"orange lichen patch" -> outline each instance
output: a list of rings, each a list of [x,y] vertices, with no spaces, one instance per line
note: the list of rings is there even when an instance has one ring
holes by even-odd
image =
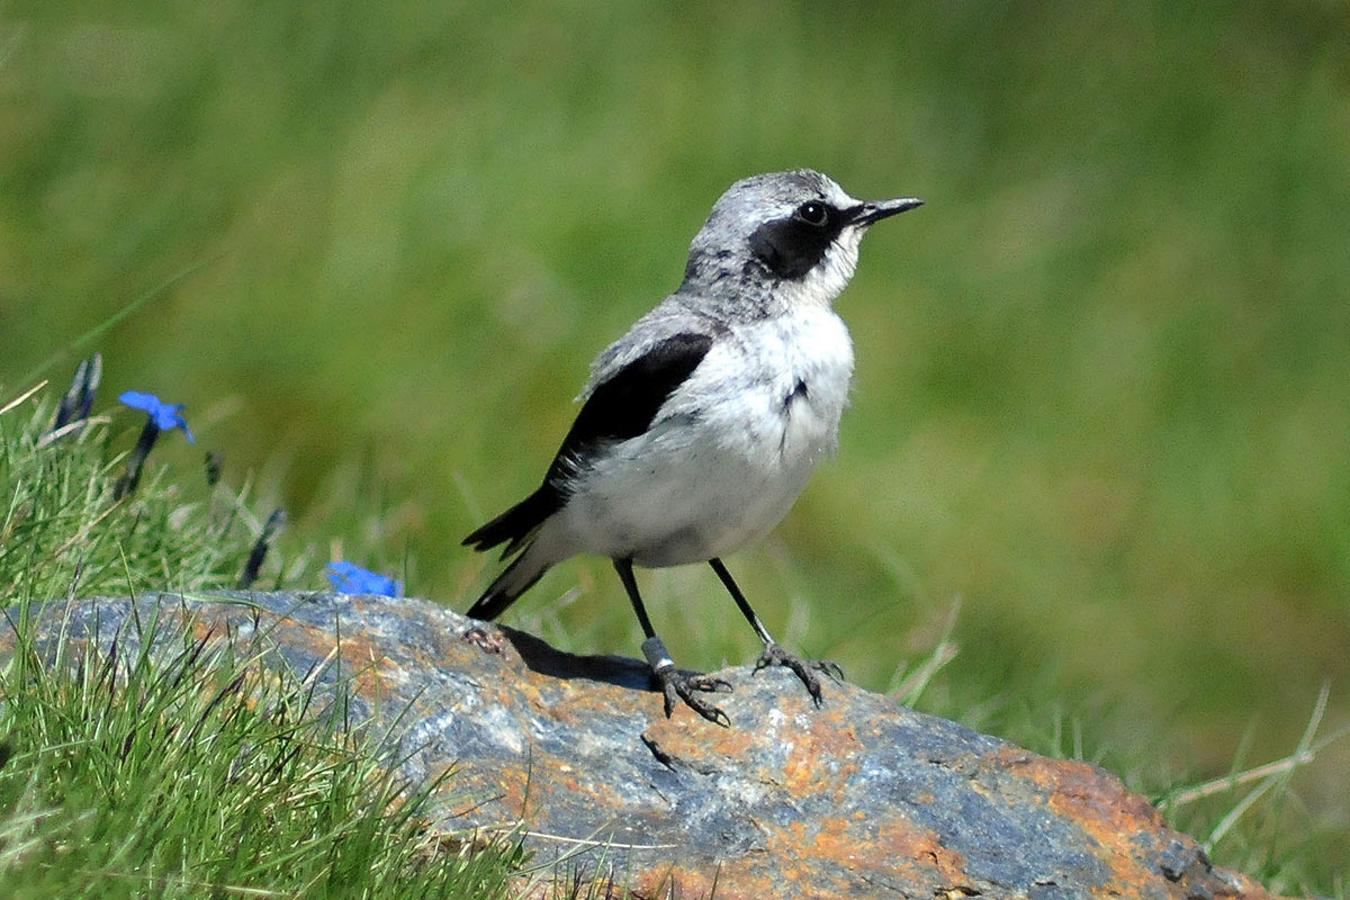
[[[525,765],[514,765],[504,764],[493,775],[491,784],[498,796],[497,802],[502,806],[509,817],[518,818],[525,812],[527,800],[532,797],[537,798],[536,787]]]
[[[792,735],[790,754],[784,766],[785,786],[792,795],[799,798],[825,791],[836,791],[846,786],[859,767],[851,759],[859,745],[852,731],[846,727],[836,727],[834,722],[813,722],[807,729]],[[823,768],[821,760],[839,761],[833,771]]]
[[[849,859],[858,851],[860,844],[858,836],[849,832],[850,825],[848,821],[835,817],[821,821],[812,846],[815,855],[842,860]]]
[[[1052,764],[1057,776],[1050,802],[1051,809],[1085,823],[1092,822],[1115,827],[1119,829],[1153,830],[1163,826],[1162,818],[1143,797],[1128,791],[1115,777],[1096,767],[1086,763],[1066,761]]]
[[[966,862],[961,854],[943,845],[938,834],[901,819],[886,824],[879,829],[874,845],[884,854],[878,858],[877,865],[883,865],[888,860],[911,859],[924,866],[931,866],[943,885],[952,886],[962,884],[966,879]]]
[[[847,885],[813,870],[809,866],[791,865],[793,856],[779,857],[761,861],[738,859],[709,864],[706,870],[679,866],[655,865],[632,880],[634,897],[651,899],[673,897],[682,900],[715,897],[719,900],[763,900],[784,895],[784,888],[790,885],[794,897],[800,895],[824,897],[846,896],[850,894]]]
[[[703,761],[719,764],[744,758],[757,742],[755,736],[744,730],[723,728],[703,720],[690,710],[677,709],[672,719],[665,719],[658,705],[644,733],[645,737],[657,745],[670,756],[696,764]]]
[[[1112,895],[1131,894],[1157,883],[1157,874],[1142,858],[1146,846],[1158,847],[1168,837],[1183,838],[1169,829],[1158,812],[1145,798],[1128,790],[1119,779],[1096,766],[1084,762],[1049,759],[1014,748],[1004,748],[995,757],[995,766],[1017,777],[1028,779],[1048,794],[1044,802],[1052,812],[1075,825],[1091,838],[1094,845],[1089,849],[1110,868],[1114,879],[1108,890]],[[1269,897],[1265,890],[1248,879],[1241,878],[1241,896],[1255,900]],[[1183,889],[1178,883],[1177,892],[1179,897]]]
[[[367,633],[357,631],[353,633],[343,633],[338,643],[339,651],[339,657],[346,663],[361,666],[365,666],[384,657],[384,652],[370,637]]]
[[[782,894],[782,884],[795,882],[802,896],[853,896],[865,889],[856,873],[885,872],[904,884],[926,883],[934,889],[963,883],[964,859],[941,845],[937,834],[906,822],[891,822],[872,835],[850,818],[837,817],[820,821],[814,829],[796,821],[783,828],[760,823],[765,833],[763,852],[724,864],[718,886],[718,897],[726,890],[734,897],[749,885],[749,896],[769,897]]]
[[[590,686],[584,691],[569,691],[560,697],[556,681],[542,676],[521,679],[514,684],[510,707],[527,706],[532,716],[575,729],[583,735],[595,721],[613,717],[618,689],[607,685]],[[653,713],[660,713],[659,700],[653,700]]]
[[[528,825],[537,812],[555,807],[560,799],[565,798],[571,806],[579,802],[597,809],[621,810],[628,806],[630,799],[609,783],[592,779],[554,755],[532,749],[516,763],[499,766],[489,773],[470,765],[457,769],[453,786],[457,790],[467,787],[482,788],[473,793],[496,797],[494,801],[507,819],[523,819]]]
[[[686,900],[711,897],[724,898],[766,898],[774,896],[776,884],[765,878],[758,884],[752,884],[739,873],[733,874],[725,867],[712,866],[711,871],[703,872],[678,866],[658,865],[637,874],[628,885],[631,895],[639,900],[674,897]]]
[[[1161,824],[1160,817],[1143,799],[1129,793],[1120,782],[1099,768],[1083,762],[1054,760],[1011,748],[1005,748],[996,755],[997,765],[1016,777],[1027,779],[1046,792],[1045,803],[1056,815],[1068,820],[1093,840],[1087,848],[1111,870],[1113,890],[1137,890],[1148,884],[1156,884],[1156,874],[1142,864],[1133,838],[1146,831],[1152,832]]]
[[[929,880],[935,887],[960,885],[966,881],[964,856],[943,845],[938,834],[901,817],[882,824],[874,833],[868,833],[852,819],[835,817],[822,820],[813,841],[808,845],[799,836],[790,841],[784,840],[778,849],[782,852],[802,854],[798,859],[810,866],[817,867],[822,863],[831,863],[846,871],[909,871],[911,877]],[[802,850],[809,846],[811,850],[803,855]]]
[[[994,755],[995,768],[1031,781],[1046,792],[1048,805],[1057,812],[1067,813],[1077,820],[1108,820],[1117,825],[1136,829],[1161,827],[1163,823],[1160,815],[1144,798],[1127,790],[1117,778],[1096,766],[1081,761],[1055,760],[1012,748],[1004,748]]]
[[[782,722],[769,728],[781,728],[777,738],[788,751],[780,769],[766,769],[757,774],[762,781],[784,787],[789,795],[798,799],[839,791],[860,768],[851,758],[859,750],[859,742],[851,727],[841,714],[809,708],[805,702],[788,700],[784,704]],[[699,719],[690,711],[677,709],[674,718],[667,720],[661,715],[659,705],[653,704],[654,715],[643,735],[670,757],[698,769],[740,767],[762,747],[765,739],[758,729],[716,726]],[[830,766],[821,766],[821,760],[830,760]]]
[[[200,616],[191,616],[189,620],[190,629],[194,637],[198,640],[203,640],[218,635],[221,630],[219,622],[210,621],[206,621]]]
[[[362,633],[342,634],[340,638],[305,626],[274,630],[269,637],[271,641],[292,646],[306,646],[319,660],[327,660],[329,666],[338,665],[353,694],[365,700],[373,700],[388,693],[389,676],[397,677],[400,667],[388,659],[381,647],[367,635]]]

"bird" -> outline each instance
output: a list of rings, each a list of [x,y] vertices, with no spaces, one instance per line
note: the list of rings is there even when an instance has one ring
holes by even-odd
[[[654,628],[639,591],[633,567],[658,568],[707,562],[765,646],[755,671],[777,664],[794,672],[819,708],[823,697],[818,672],[840,681],[844,674],[832,661],[803,659],[778,645],[737,585],[722,559],[768,534],[784,518],[819,463],[837,449],[840,418],[847,404],[854,363],[851,336],[832,306],[855,274],[862,238],[875,223],[924,204],[918,197],[860,201],[818,170],[801,169],[748,176],[725,190],[692,240],[680,286],[596,357],[579,398],[580,408],[536,491],[465,537],[463,544],[482,552],[505,544],[501,559],[510,561],[466,613],[475,620],[495,620],[553,566],[580,553],[610,558],[645,634],[642,650],[669,718],[681,702],[708,721],[727,726],[730,719],[706,695],[732,690],[727,681],[679,669]]]

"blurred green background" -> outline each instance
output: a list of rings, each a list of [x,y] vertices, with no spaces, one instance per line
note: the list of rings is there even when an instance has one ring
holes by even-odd
[[[221,450],[234,477],[249,471],[294,514],[290,536],[406,575],[410,591],[464,609],[493,566],[457,546],[459,537],[533,488],[567,427],[590,357],[679,282],[687,243],[727,184],[750,173],[807,165],[825,170],[857,196],[922,195],[929,206],[875,230],[839,309],[854,333],[859,367],[839,457],[821,470],[775,538],[729,561],[753,602],[784,641],[838,660],[858,684],[886,690],[935,647],[951,620],[960,652],[925,693],[924,705],[1043,748],[1103,760],[1145,787],[1178,772],[1203,777],[1291,752],[1325,681],[1332,687],[1326,731],[1350,721],[1350,22],[1345,3],[608,4],[527,2],[505,7],[410,2],[157,4],[124,2],[0,5],[0,380],[8,388],[128,302],[197,266],[101,339],[108,391],[147,389],[186,403],[203,446]],[[591,560],[559,566],[507,617],[580,651],[636,651],[639,632],[607,563]],[[758,644],[706,568],[642,574],[659,628],[683,664],[703,668],[753,659]],[[1337,745],[1301,776],[1282,840],[1327,839],[1312,866],[1325,887],[1350,853],[1345,746]],[[178,445],[157,459],[191,470],[198,454]],[[64,382],[77,356],[69,353],[40,374]]]

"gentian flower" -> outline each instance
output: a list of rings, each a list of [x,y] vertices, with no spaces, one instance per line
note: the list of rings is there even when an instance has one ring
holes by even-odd
[[[403,585],[394,579],[366,569],[348,561],[338,561],[329,565],[326,570],[328,579],[337,592],[343,594],[359,594],[398,597],[402,596]]]
[[[91,411],[97,389],[101,381],[102,361],[100,353],[95,353],[88,359],[83,361],[77,366],[70,386],[60,402],[51,431],[56,432],[69,425],[74,425],[87,419]],[[74,427],[71,432],[79,431],[79,427]]]
[[[184,404],[166,404],[155,395],[141,392],[129,391],[120,395],[119,400],[128,407],[146,412],[148,419],[128,460],[127,471],[118,481],[114,491],[114,498],[118,499],[135,490],[139,482],[142,467],[161,431],[182,430],[189,443],[195,443],[195,439],[182,414]]]
[[[127,391],[119,396],[119,400],[128,407],[146,412],[151,422],[161,431],[182,430],[189,443],[195,443],[195,438],[182,414],[185,404],[167,404],[154,394],[132,391]]]

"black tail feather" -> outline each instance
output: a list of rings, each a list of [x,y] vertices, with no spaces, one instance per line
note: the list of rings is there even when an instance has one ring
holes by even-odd
[[[468,617],[485,621],[491,621],[501,614],[520,596],[538,581],[549,567],[546,563],[542,565],[531,561],[528,551],[515,560],[500,574],[466,613]]]
[[[558,510],[561,504],[558,492],[547,483],[524,500],[504,512],[467,536],[462,543],[482,552],[503,543],[508,544],[501,558],[509,556],[521,547],[546,519]]]

